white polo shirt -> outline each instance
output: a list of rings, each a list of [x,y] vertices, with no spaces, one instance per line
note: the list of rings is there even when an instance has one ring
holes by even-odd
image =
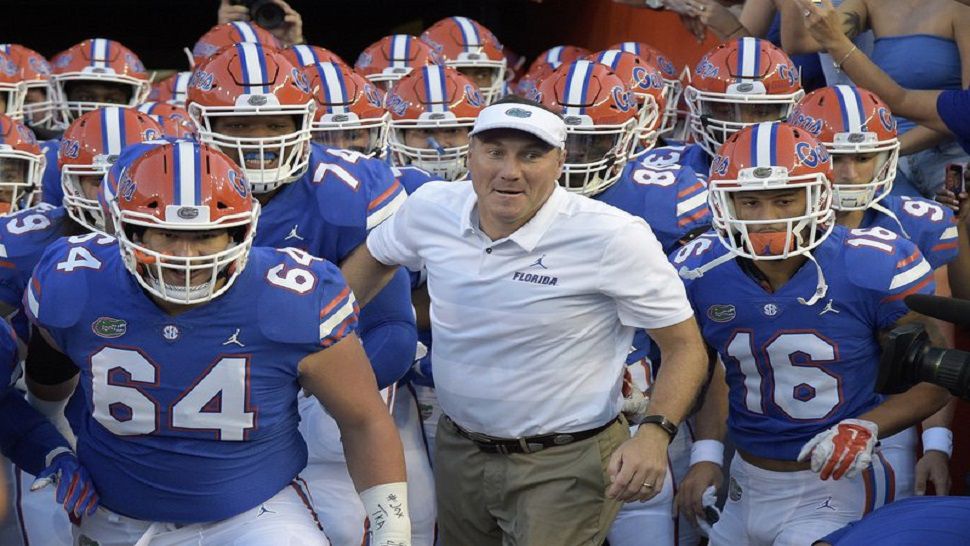
[[[478,227],[477,198],[470,181],[427,183],[409,197],[395,215],[373,230],[366,241],[371,254],[380,262],[427,270],[433,340],[432,357],[437,396],[444,413],[469,431],[510,438],[555,432],[574,432],[601,426],[619,413],[621,373],[636,328],[660,328],[681,322],[693,315],[683,285],[646,223],[616,208],[557,188],[531,221],[505,239],[493,241]]]

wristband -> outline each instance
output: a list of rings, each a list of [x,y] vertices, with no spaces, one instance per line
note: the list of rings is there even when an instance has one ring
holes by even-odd
[[[50,467],[54,459],[58,456],[65,453],[73,453],[70,449],[61,446],[53,449],[46,455],[45,460],[45,468]]]
[[[360,493],[362,503],[370,522],[370,543],[374,546],[387,546],[411,543],[411,525],[407,501],[407,482],[395,482],[376,485]]]
[[[695,441],[691,447],[689,467],[701,462],[710,462],[723,467],[724,445],[721,441],[707,439]]]
[[[945,427],[938,426],[925,429],[922,433],[923,452],[925,455],[927,451],[933,450],[945,453],[948,458],[952,457],[953,441],[953,435],[951,430]]]

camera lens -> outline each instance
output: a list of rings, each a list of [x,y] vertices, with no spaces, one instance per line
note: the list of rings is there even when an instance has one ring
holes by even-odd
[[[250,8],[250,15],[253,22],[266,29],[275,29],[283,24],[285,14],[283,8],[271,0],[258,0],[253,2]]]

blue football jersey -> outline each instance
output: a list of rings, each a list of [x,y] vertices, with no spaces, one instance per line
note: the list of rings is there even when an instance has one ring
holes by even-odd
[[[55,207],[46,203],[17,212],[0,220],[0,300],[11,309],[22,311],[22,298],[33,270],[46,248],[64,234],[64,224],[71,221],[63,207]],[[17,334],[25,343],[28,339],[29,323],[23,312],[19,312],[10,319]]]
[[[115,241],[110,237],[92,234],[61,239],[51,245],[38,264],[24,298],[31,321],[51,334],[54,344],[77,364],[88,410],[78,432],[78,456],[91,474],[105,507],[122,514],[143,520],[187,523],[219,520],[236,515],[274,496],[306,465],[307,449],[297,427],[298,363],[306,357],[331,345],[357,329],[357,308],[352,294],[335,265],[294,249],[252,248],[247,264],[230,289],[214,301],[172,316],[158,307],[125,268]]]
[[[879,332],[892,326],[908,311],[902,300],[910,293],[932,293],[934,286],[932,269],[913,243],[884,228],[847,230],[839,225],[812,253],[824,273],[828,293],[811,306],[798,302],[815,294],[818,279],[817,268],[808,261],[774,294],[744,270],[740,259],[731,259],[692,279],[686,274],[729,253],[712,232],[690,242],[675,253],[671,259],[683,278],[706,343],[717,350],[726,369],[730,407],[728,425],[732,439],[738,447],[757,456],[794,461],[801,447],[816,434],[847,418],[856,417],[878,405],[882,398],[873,391],[880,358]]]
[[[42,181],[41,185],[42,193],[41,197],[43,202],[56,206],[61,206],[63,201],[63,190],[61,184],[61,175],[58,166],[58,153],[60,145],[60,139],[51,139],[41,143],[41,147],[46,159],[46,165],[42,177]]]
[[[406,194],[386,163],[378,159],[369,159],[357,152],[313,144],[308,172],[298,180],[283,187],[262,209],[255,238],[255,245],[278,248],[295,247],[338,264],[358,246],[364,242],[369,231],[396,211],[406,198]],[[405,374],[412,362],[417,340],[415,321],[410,298],[410,278],[402,267],[383,290],[361,310],[359,332],[380,387],[390,385]]]
[[[670,159],[679,151],[675,148],[662,148],[649,151],[640,161],[628,163],[618,181],[594,198],[646,220],[667,254],[677,248],[680,240],[693,231],[710,225],[711,214],[707,204],[707,188],[705,179],[699,178],[692,169],[682,167]]]
[[[935,269],[940,267],[955,259],[958,253],[958,235],[955,218],[952,211],[930,200],[902,196],[888,195],[877,203],[892,212],[896,218],[871,208],[866,210],[860,228],[882,227],[909,239],[916,244],[927,261]]]
[[[677,155],[675,161],[682,166],[691,168],[696,173],[705,180],[707,180],[711,164],[711,158],[704,149],[703,147],[697,144],[690,144],[683,147]]]
[[[397,181],[404,189],[407,194],[411,194],[424,184],[430,181],[441,180],[441,178],[430,173],[418,167],[412,166],[406,166],[402,167],[396,166],[392,166],[392,171]]]

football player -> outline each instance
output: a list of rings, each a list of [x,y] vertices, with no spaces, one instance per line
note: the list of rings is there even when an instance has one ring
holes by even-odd
[[[810,133],[829,150],[833,163],[833,204],[837,223],[850,229],[882,227],[914,242],[933,270],[944,267],[958,255],[958,231],[951,211],[929,200],[891,195],[899,151],[895,118],[886,104],[876,94],[864,89],[843,85],[818,89],[807,95],[797,105],[787,122]],[[896,470],[896,497],[901,498],[912,495],[916,490],[925,491],[926,476],[932,476],[938,494],[946,494],[949,480],[948,461],[952,448],[952,434],[948,429],[953,410],[952,402],[947,408],[924,423],[923,457],[916,463],[916,429],[909,429],[882,441],[883,451]]]
[[[392,214],[406,197],[387,164],[354,151],[326,147],[310,141],[315,105],[308,78],[279,51],[251,43],[240,43],[222,50],[196,69],[188,90],[187,109],[199,128],[199,139],[233,156],[251,181],[254,195],[263,207],[255,244],[278,248],[294,247],[337,264],[365,239],[367,232]],[[343,454],[334,449],[339,437],[335,423],[311,398],[301,398],[301,413],[310,450],[310,468],[307,475],[325,526],[335,543],[360,542],[364,532],[364,507],[358,500],[331,493],[334,484],[351,487]],[[407,275],[403,269],[380,295],[361,312],[360,334],[381,388],[393,385],[410,367],[417,341]]]
[[[65,130],[57,160],[61,166],[53,171],[62,173],[58,186],[65,197],[63,206],[55,207],[47,203],[15,213],[0,223],[0,246],[6,267],[0,268],[0,302],[5,317],[9,317],[20,339],[26,344],[29,336],[29,325],[22,307],[22,300],[30,275],[47,247],[61,237],[87,234],[104,229],[104,216],[96,198],[101,180],[124,147],[160,137],[163,130],[148,116],[130,108],[108,107],[85,113]],[[70,544],[70,521],[60,513],[51,513],[48,492],[28,495],[23,489],[29,485],[32,477],[17,468],[16,475],[18,521],[27,542],[55,545]],[[55,424],[60,432],[73,443],[74,435],[69,420],[77,426],[84,398],[76,395],[69,403],[65,400],[46,401],[37,397],[30,398],[31,403]]]
[[[471,80],[479,89],[486,103],[490,104],[502,96],[505,86],[508,63],[501,44],[491,31],[476,21],[466,17],[447,17],[436,22],[421,34],[420,39],[433,48],[445,65],[456,69]]]
[[[806,131],[781,123],[759,123],[732,134],[711,163],[709,197],[715,230],[688,243],[672,255],[698,315],[704,337],[724,363],[729,394],[728,428],[738,452],[732,463],[727,505],[711,533],[711,544],[806,544],[894,499],[893,469],[876,445],[879,438],[891,436],[942,408],[949,395],[941,388],[923,383],[898,396],[883,397],[872,392],[880,356],[879,335],[896,325],[922,318],[908,311],[901,300],[908,294],[933,292],[933,270],[914,244],[886,228],[850,229],[835,225],[831,189],[832,167],[828,151]]]
[[[325,404],[340,426],[351,473],[369,513],[384,516],[373,528],[375,544],[411,544],[402,451],[357,334],[357,305],[335,265],[295,249],[252,248],[259,211],[243,171],[224,154],[192,140],[147,144],[129,150],[105,181],[99,199],[110,214],[111,237],[96,233],[59,240],[49,247],[36,268],[24,300],[34,328],[26,367],[34,388],[50,397],[70,392],[78,382],[87,402],[78,438],[79,452],[101,494],[102,510],[83,519],[73,532],[78,543],[129,544],[140,540],[173,545],[190,540],[215,543],[260,544],[328,544],[298,474],[306,466],[307,449],[298,429],[298,393],[304,389]]]
[[[390,114],[389,146],[392,163],[399,167],[415,166],[443,180],[460,180],[466,176],[469,139],[468,134],[478,114],[485,105],[483,97],[473,82],[453,68],[436,65],[417,68],[396,82],[385,96],[385,106]]]

